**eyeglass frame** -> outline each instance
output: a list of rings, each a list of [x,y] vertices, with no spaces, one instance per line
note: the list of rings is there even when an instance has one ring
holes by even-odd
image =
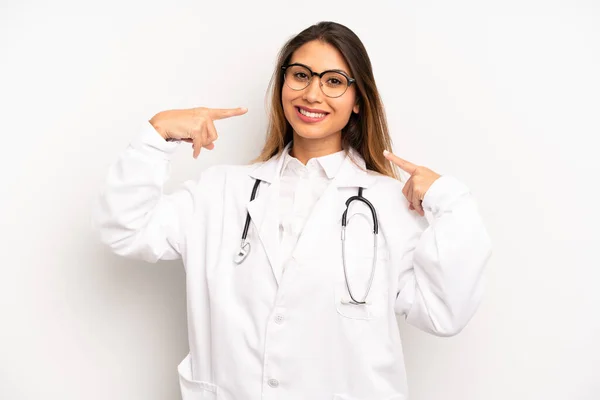
[[[309,67],[303,64],[299,63],[292,63],[281,67],[283,71],[284,84],[292,90],[298,91],[306,89],[312,82],[314,76],[319,76],[319,86],[324,95],[330,98],[338,98],[344,95],[349,87],[356,82],[356,79],[349,77],[344,71],[336,69],[328,70],[324,71],[320,73],[315,72]],[[331,72],[339,73],[344,76],[347,80],[347,84],[345,89],[343,93],[338,96],[330,96],[326,94],[323,90],[323,85],[321,81],[322,76]],[[300,66],[307,69],[311,75],[307,85],[301,89],[294,89],[285,83],[285,73],[288,68],[293,66]]]

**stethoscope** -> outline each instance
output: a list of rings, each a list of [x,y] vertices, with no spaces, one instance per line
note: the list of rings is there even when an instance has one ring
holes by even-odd
[[[347,199],[346,203],[346,209],[342,216],[342,227],[341,231],[342,249],[342,259],[344,275],[346,286],[351,299],[350,304],[359,305],[367,304],[366,299],[370,291],[375,273],[377,256],[377,247],[378,223],[376,211],[374,207],[367,199],[362,196],[363,188],[359,187],[357,196],[353,196]],[[366,291],[361,301],[356,300],[350,287],[346,268],[345,245],[345,235],[347,223],[347,213],[351,202],[357,200],[365,203],[370,209],[373,220],[373,243],[374,253],[370,277]],[[247,241],[247,235],[251,219],[248,211],[242,235],[240,247],[234,258],[235,264],[241,264],[247,257],[250,252],[251,248],[250,242]],[[257,179],[252,190],[250,201],[254,201],[261,180]]]

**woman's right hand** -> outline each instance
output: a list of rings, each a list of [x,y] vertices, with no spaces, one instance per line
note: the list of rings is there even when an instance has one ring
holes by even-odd
[[[170,110],[160,112],[153,117],[149,121],[161,136],[166,140],[182,140],[188,142],[193,143],[193,157],[197,158],[202,147],[211,150],[215,147],[213,142],[219,137],[212,121],[246,114],[247,108],[221,109],[214,109],[202,107],[197,108]]]

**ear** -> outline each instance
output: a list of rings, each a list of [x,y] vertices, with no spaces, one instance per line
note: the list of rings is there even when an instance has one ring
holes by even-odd
[[[360,107],[359,106],[358,102],[354,105],[353,110],[353,112],[356,114],[360,113],[359,112]]]

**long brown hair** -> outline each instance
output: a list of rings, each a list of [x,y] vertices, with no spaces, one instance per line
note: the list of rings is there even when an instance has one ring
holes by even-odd
[[[281,153],[286,145],[293,139],[293,129],[284,115],[281,96],[284,79],[282,67],[287,64],[296,50],[307,42],[318,40],[333,46],[341,53],[349,66],[351,75],[356,81],[359,114],[352,113],[347,124],[342,130],[342,148],[347,151],[349,147],[354,148],[365,160],[366,168],[397,179],[399,178],[397,170],[383,155],[383,149],[391,149],[392,143],[389,133],[384,108],[374,80],[371,62],[363,44],[356,34],[345,26],[334,22],[325,21],[312,25],[287,41],[279,53],[277,63],[267,91],[267,98],[270,94],[269,123],[266,141],[260,155],[255,161],[266,161],[272,157]]]

